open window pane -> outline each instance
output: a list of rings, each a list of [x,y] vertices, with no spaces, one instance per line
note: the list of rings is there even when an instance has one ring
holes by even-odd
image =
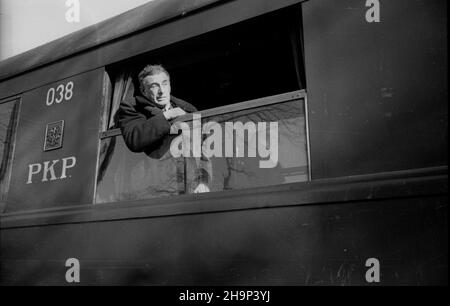
[[[217,191],[276,185],[287,183],[304,181],[308,181],[308,162],[304,104],[302,99],[293,101],[265,106],[211,117],[206,119],[204,125],[208,122],[215,122],[219,123],[223,132],[222,143],[222,152],[233,151],[233,157],[224,156],[211,158],[213,171],[213,178],[211,184],[211,191]],[[279,140],[272,143],[271,133]],[[225,126],[233,124],[233,131]],[[228,150],[229,144],[233,144],[233,150]],[[247,128],[242,129],[240,123]]]
[[[308,158],[304,99],[290,101],[274,104],[207,117],[197,121],[183,122],[189,131],[189,148],[179,158],[170,148],[174,141],[181,138],[168,137],[159,153],[148,157],[145,153],[133,153],[126,146],[121,135],[103,140],[96,198],[97,203],[144,199],[182,194],[195,192],[196,188],[200,183],[204,183],[210,192],[276,185],[308,180]],[[193,133],[202,133],[201,141],[196,149]],[[214,125],[214,132],[206,128]],[[187,146],[178,146],[181,152]],[[273,142],[273,135],[276,135],[277,141]],[[195,150],[202,153],[196,156]],[[195,129],[195,125],[202,130]]]
[[[112,202],[130,200],[134,200],[181,194],[184,193],[184,184],[182,176],[184,169],[184,163],[182,159],[178,159],[173,158],[168,154],[163,157],[154,159],[149,157],[143,153],[132,153],[126,146],[121,135],[103,140],[101,146],[104,151],[104,157],[103,161],[100,165],[96,198],[96,203]]]

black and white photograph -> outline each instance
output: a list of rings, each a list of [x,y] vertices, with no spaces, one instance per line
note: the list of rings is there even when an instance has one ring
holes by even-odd
[[[448,286],[448,59],[447,0],[0,0],[0,286],[135,286],[172,287],[169,300],[184,304],[246,303],[263,304],[275,302],[278,287]]]

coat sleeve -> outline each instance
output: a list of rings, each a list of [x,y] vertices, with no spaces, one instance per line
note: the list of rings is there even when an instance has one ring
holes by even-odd
[[[170,124],[166,119],[162,113],[159,113],[154,116],[147,119],[144,114],[137,112],[134,107],[126,103],[121,103],[118,112],[118,126],[121,130],[125,143],[130,150],[134,152],[144,152],[146,148],[150,147],[157,142],[170,133]]]

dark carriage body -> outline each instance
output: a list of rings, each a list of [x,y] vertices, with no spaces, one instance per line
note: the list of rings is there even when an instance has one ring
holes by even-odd
[[[367,23],[365,1],[347,0],[282,0],[186,1],[167,0],[153,2],[0,63],[0,106],[11,103],[10,142],[2,162],[0,233],[0,281],[2,285],[31,284],[35,285],[66,284],[66,259],[75,258],[80,262],[81,284],[220,285],[367,285],[366,275],[368,258],[376,258],[380,261],[381,285],[446,285],[448,281],[448,191],[447,18],[445,1],[414,1],[398,0],[381,3],[381,22]],[[303,181],[233,190],[136,200],[132,198],[102,203],[98,199],[104,185],[98,184],[102,143],[108,139],[121,139],[120,130],[106,126],[104,115],[109,100],[107,81],[133,58],[143,62],[148,54],[191,50],[189,46],[206,42],[223,31],[264,16],[262,22],[283,20],[286,16],[294,18],[289,27],[297,25],[300,39],[291,66],[300,65],[304,70],[292,69],[302,86],[249,98],[242,104],[220,105],[201,114],[231,113],[242,109],[300,102],[304,110],[307,172]],[[268,67],[282,61],[274,46],[261,48],[255,57]],[[64,88],[66,100],[58,102],[58,88]],[[180,55],[179,61],[195,59],[198,54]],[[53,128],[57,135],[50,140],[48,130]],[[58,130],[64,137],[58,148]],[[175,70],[180,78],[184,72]],[[53,164],[54,173],[47,169]]]

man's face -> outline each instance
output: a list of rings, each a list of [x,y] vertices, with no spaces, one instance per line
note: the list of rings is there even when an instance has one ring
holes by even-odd
[[[162,72],[154,75],[150,75],[144,78],[142,82],[143,85],[144,95],[153,102],[163,106],[167,106],[170,105],[170,99],[171,89],[169,76],[166,73]]]

